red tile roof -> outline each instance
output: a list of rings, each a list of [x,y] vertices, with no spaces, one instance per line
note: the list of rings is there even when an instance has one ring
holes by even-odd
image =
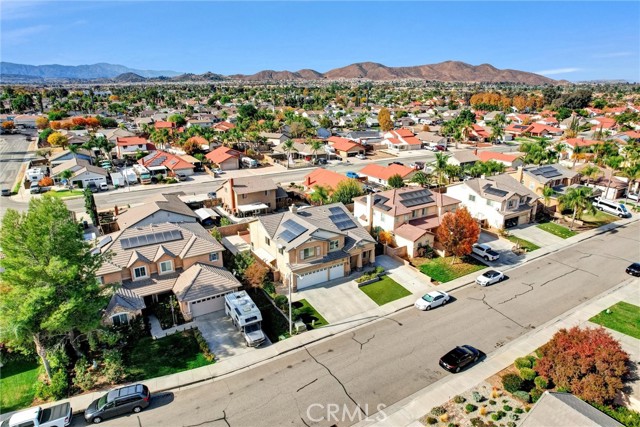
[[[601,127],[606,129],[613,128],[616,124],[616,123],[615,119],[603,117],[596,117],[591,120],[595,120],[599,122],[598,128],[599,127]]]
[[[235,125],[231,123],[224,121],[223,121],[214,125],[213,128],[219,131],[221,131],[225,132],[231,129],[235,128]]]
[[[328,140],[329,144],[335,149],[339,151],[343,151],[345,152],[357,148],[363,151],[364,147],[363,146],[355,142],[345,138],[332,136]]]
[[[340,182],[345,181],[349,179],[343,174],[338,173],[327,169],[317,168],[305,176],[304,180],[304,184],[309,190],[316,186],[328,187],[334,190]]]
[[[116,145],[121,147],[133,145],[146,145],[148,142],[148,140],[144,138],[133,136],[131,137],[117,137],[116,140]]]
[[[397,174],[404,178],[411,174],[415,170],[408,167],[395,164],[392,164],[386,167],[376,164],[369,164],[359,172],[361,174],[384,180],[388,180],[393,175]]]
[[[166,121],[158,121],[154,123],[154,128],[156,129],[160,129],[164,128],[171,129],[175,127],[175,123]]]
[[[511,163],[519,158],[522,154],[508,154],[499,152],[487,151],[481,151],[476,154],[480,161],[485,162],[492,160],[499,161],[507,163]]]
[[[599,144],[603,143],[601,142],[603,141],[591,140],[586,140],[583,138],[570,138],[565,140],[565,143],[570,146],[574,148],[577,146],[582,147],[587,147]]]
[[[152,164],[157,160],[161,160],[160,164],[164,166],[168,169],[172,171],[184,169],[194,169],[194,166],[181,158],[177,156],[167,152],[161,151],[157,151],[139,160],[138,163],[146,167]]]
[[[206,158],[212,162],[219,164],[231,158],[240,158],[242,154],[237,151],[227,147],[221,146],[210,152],[206,154]]]
[[[414,133],[410,130],[405,128],[401,128],[390,132],[393,132],[397,134],[399,136],[404,138],[405,137],[413,137],[414,135]]]

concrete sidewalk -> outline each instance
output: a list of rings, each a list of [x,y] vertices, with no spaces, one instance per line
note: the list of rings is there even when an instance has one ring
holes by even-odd
[[[280,356],[321,340],[329,338],[390,315],[398,311],[412,306],[418,296],[422,295],[422,291],[381,306],[372,308],[325,327],[308,331],[267,347],[228,358],[211,365],[162,377],[146,380],[144,382],[152,392],[157,392],[177,389],[235,373],[262,363],[266,363]],[[602,233],[610,231],[638,220],[638,218],[632,218],[605,225],[600,228],[579,234],[556,245],[551,245],[525,255],[520,262],[509,269],[567,247]],[[70,402],[74,412],[82,412],[94,400],[103,394],[105,390],[77,396],[62,400]],[[474,282],[479,272],[437,286],[437,289],[448,291],[458,289]],[[504,347],[513,348],[520,355],[528,353],[528,341],[522,340],[525,336]],[[499,355],[506,350],[503,348],[492,356],[491,360],[498,359],[507,364],[514,362],[510,354],[503,359]],[[630,301],[636,301],[640,298],[638,294],[636,280],[636,290]],[[543,344],[551,334],[538,339]],[[485,372],[473,368],[469,373],[473,375],[477,372]],[[476,378],[476,383],[492,374]],[[52,406],[61,402],[52,402],[41,406]],[[439,390],[436,394],[443,396],[449,395]],[[434,405],[427,407],[420,417]],[[538,333],[545,328],[541,327],[534,332]],[[584,305],[577,308],[573,312],[578,312]],[[593,314],[602,309],[598,304],[598,308]],[[451,376],[455,378],[464,378],[461,376]],[[606,303],[605,308],[613,304]],[[11,414],[3,414],[3,418]]]
[[[594,299],[576,307],[502,347],[474,367],[460,374],[449,375],[407,398],[383,410],[384,414],[372,415],[369,419],[359,422],[356,426],[397,427],[401,426],[420,427],[424,426],[417,420],[427,413],[435,406],[444,405],[451,397],[464,393],[489,377],[511,365],[516,358],[530,353],[550,340],[559,329],[582,325],[593,326],[588,319],[620,301],[638,301],[640,297],[640,288],[638,284],[638,279],[632,278],[623,282],[615,288],[607,291]]]

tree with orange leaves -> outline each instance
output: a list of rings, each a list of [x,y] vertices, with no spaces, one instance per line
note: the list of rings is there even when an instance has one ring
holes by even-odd
[[[59,121],[51,121],[49,124],[51,129],[56,130],[62,129],[61,128],[61,122]]]
[[[86,126],[86,119],[82,117],[73,117],[71,120],[74,126]]]
[[[100,126],[100,122],[97,118],[93,117],[89,117],[85,118],[85,123],[87,127],[93,128],[97,128]]]
[[[480,228],[478,224],[465,207],[458,209],[453,213],[448,211],[442,218],[441,223],[437,230],[436,237],[448,253],[452,253],[452,265],[460,257],[470,254],[472,250],[472,245],[477,242],[480,234]]]
[[[37,118],[36,117],[35,124],[36,122],[36,127],[41,130],[45,129],[49,127],[49,121],[47,117],[42,116]]]

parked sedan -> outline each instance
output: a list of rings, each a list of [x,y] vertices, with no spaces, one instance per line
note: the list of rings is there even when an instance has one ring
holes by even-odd
[[[626,273],[631,275],[633,276],[640,277],[640,263],[637,262],[630,265],[630,266],[626,268]]]
[[[633,200],[637,202],[640,201],[640,194],[632,193],[628,193],[626,196],[628,199]]]
[[[357,154],[355,157],[358,159],[362,160],[366,160],[366,156],[363,154]]]
[[[439,365],[448,371],[457,373],[466,366],[477,361],[480,356],[480,351],[469,345],[465,345],[461,346],[458,346],[443,356],[439,361]]]
[[[427,311],[438,306],[444,305],[450,300],[450,296],[446,292],[440,291],[431,291],[420,298],[415,302],[414,306],[420,310]]]
[[[357,179],[359,178],[359,175],[355,172],[349,171],[345,173],[348,178]]]
[[[476,283],[483,287],[489,285],[500,282],[506,278],[503,273],[499,271],[495,270],[489,270],[476,278]]]

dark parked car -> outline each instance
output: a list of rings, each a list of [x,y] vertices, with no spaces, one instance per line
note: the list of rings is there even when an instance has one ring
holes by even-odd
[[[443,356],[439,361],[439,365],[448,371],[457,373],[466,366],[477,361],[481,354],[479,350],[469,345],[463,345],[455,348]]]
[[[150,405],[150,394],[149,390],[145,385],[139,384],[132,385],[116,389],[109,392],[91,403],[84,413],[85,420],[90,423],[100,423],[105,419],[129,413],[138,413]]]
[[[630,265],[630,266],[626,268],[626,273],[627,273],[633,276],[640,277],[640,263],[637,262]]]
[[[404,166],[404,164],[400,162],[396,161],[389,163],[389,166],[394,164],[402,166]]]
[[[8,188],[2,188],[1,191],[1,195],[4,196],[10,196],[11,194],[11,190]]]

